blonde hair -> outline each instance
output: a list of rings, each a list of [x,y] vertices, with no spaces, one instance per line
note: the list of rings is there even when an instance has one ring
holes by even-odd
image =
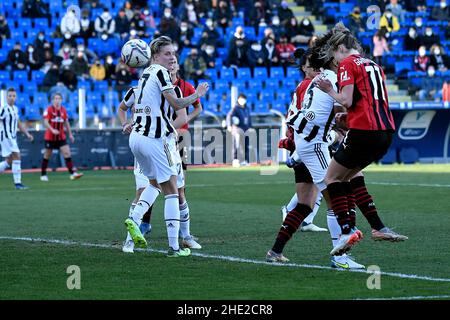
[[[162,47],[173,44],[172,40],[170,37],[166,36],[161,36],[157,38],[152,40],[150,44],[151,54],[152,57],[157,54],[161,52]]]
[[[328,32],[326,36],[328,37],[327,45],[323,46],[320,53],[321,58],[325,60],[329,60],[333,57],[333,53],[338,49],[339,45],[344,45],[348,50],[353,49],[357,50],[361,54],[363,54],[363,50],[361,45],[357,39],[345,26],[341,21],[335,25],[333,29]]]

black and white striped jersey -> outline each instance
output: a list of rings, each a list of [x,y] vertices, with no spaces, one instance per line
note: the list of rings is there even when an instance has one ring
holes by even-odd
[[[10,106],[6,103],[4,106],[0,106],[0,140],[2,141],[5,139],[16,139],[17,135],[17,130],[19,118],[19,112],[17,106]]]
[[[159,138],[169,134],[175,131],[168,116],[170,107],[162,93],[165,91],[174,89],[169,72],[165,67],[157,64],[153,64],[144,71],[139,81],[138,87],[134,90],[134,103],[133,130],[142,135],[153,138]]]
[[[335,100],[329,95],[318,88],[314,80],[313,79],[307,89],[302,104],[302,108],[289,116],[286,123],[293,128],[302,138],[308,142],[327,142],[326,138],[329,131],[335,123],[335,117],[334,110]],[[324,77],[330,80],[333,85],[333,87],[337,92],[337,74],[330,70],[324,70],[320,76]],[[293,109],[292,104],[290,110]]]

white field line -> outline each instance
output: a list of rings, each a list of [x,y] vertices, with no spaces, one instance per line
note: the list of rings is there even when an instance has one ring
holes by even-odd
[[[260,185],[274,185],[293,184],[292,181],[261,181],[257,182],[251,182],[227,184],[188,184],[186,188],[207,188],[225,186],[237,186]],[[450,188],[450,184],[441,184],[413,183],[403,183],[381,182],[366,182],[367,184],[372,185],[400,186],[427,187],[446,188]],[[120,187],[97,187],[75,188],[70,187],[66,188],[58,188],[58,192],[75,192],[86,191],[115,190],[124,189],[121,185]],[[48,189],[40,189],[34,188],[29,191],[36,192],[48,192]],[[1,190],[0,192],[8,192],[17,193],[17,190]]]
[[[338,270],[325,266],[305,264],[287,263],[274,263],[258,260],[241,258],[237,257],[218,255],[200,253],[196,252],[192,252],[192,255],[198,257],[213,259],[231,262],[248,263],[260,265],[266,265],[276,267],[281,267],[304,268],[315,269],[330,270],[344,272],[348,272],[367,273],[366,270]],[[65,240],[22,237],[0,236],[0,240],[11,240],[33,242],[41,242],[55,244],[60,244],[66,246],[77,246],[110,249],[120,250],[120,246],[116,246],[105,244],[98,244]],[[379,272],[380,275],[388,276],[406,279],[421,280],[437,282],[450,282],[450,278],[436,278],[429,276],[414,275],[390,272]],[[148,249],[135,249],[136,251],[153,252],[166,254],[166,250]]]
[[[404,297],[400,297],[380,298],[363,298],[365,299],[357,298],[353,300],[416,300],[435,299],[449,299],[450,297],[450,295],[435,295],[433,296],[416,296]]]

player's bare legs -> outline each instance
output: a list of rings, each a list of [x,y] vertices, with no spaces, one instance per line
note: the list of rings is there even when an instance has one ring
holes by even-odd
[[[61,147],[60,146],[60,151],[63,156],[64,157],[67,168],[71,176],[70,176],[72,181],[73,180],[81,178],[84,175],[81,173],[77,173],[73,168],[73,164],[72,162],[70,148],[67,144]]]

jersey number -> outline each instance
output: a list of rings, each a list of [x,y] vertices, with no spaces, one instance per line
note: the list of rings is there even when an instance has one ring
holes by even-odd
[[[369,76],[374,89],[374,96],[375,100],[379,100],[380,97],[378,96],[379,88],[380,90],[379,85],[382,85],[383,81],[381,74],[380,69],[377,65],[367,65],[366,64],[365,69]],[[385,102],[386,101],[385,92],[384,93],[384,88],[381,88],[382,98]]]
[[[142,97],[145,86],[148,79],[150,75],[149,74],[145,74],[141,76],[143,77],[141,78],[145,78],[144,79],[141,90],[138,100],[138,104],[142,103],[141,102]]]

